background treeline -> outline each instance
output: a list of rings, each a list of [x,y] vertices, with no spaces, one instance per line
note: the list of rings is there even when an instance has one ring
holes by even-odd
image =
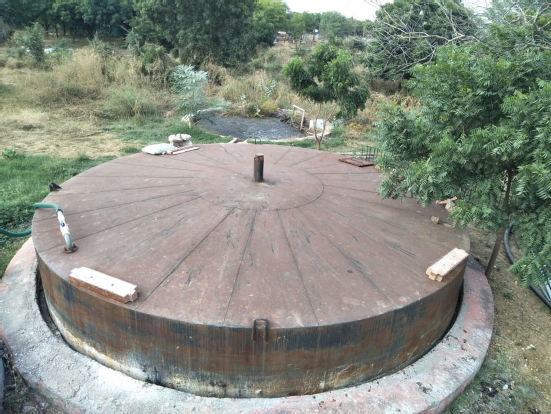
[[[0,3],[1,22],[4,32],[9,32],[9,28],[18,29],[37,23],[47,32],[74,38],[84,36],[92,39],[96,33],[102,36],[124,36],[133,29],[141,40],[161,44],[183,62],[196,63],[208,58],[218,63],[230,65],[249,59],[258,45],[273,45],[277,31],[288,32],[290,39],[298,40],[304,33],[313,34],[316,29],[328,36],[340,37],[365,34],[370,22],[363,22],[344,16],[337,12],[315,13],[293,13],[281,0],[241,0],[237,1],[207,0],[168,0],[164,1],[142,0],[5,0]]]

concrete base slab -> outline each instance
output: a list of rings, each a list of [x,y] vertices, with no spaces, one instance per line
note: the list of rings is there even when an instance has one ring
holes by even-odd
[[[443,411],[464,389],[480,369],[490,342],[493,325],[493,302],[491,290],[483,273],[471,258],[465,272],[464,297],[455,323],[442,341],[422,358],[404,369],[375,381],[344,389],[312,395],[278,398],[224,399],[200,397],[138,381],[99,363],[74,351],[48,328],[39,311],[36,295],[36,259],[33,243],[30,239],[13,258],[0,285],[0,335],[13,356],[15,367],[30,387],[67,412],[166,413],[198,412],[205,413],[262,413],[266,412],[289,413],[315,412],[330,413],[336,412],[405,413],[435,413]]]

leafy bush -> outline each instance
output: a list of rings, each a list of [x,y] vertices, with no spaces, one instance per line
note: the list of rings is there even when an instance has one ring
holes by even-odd
[[[125,45],[128,50],[135,56],[139,56],[141,49],[140,45],[142,40],[141,36],[133,29],[127,33],[127,34],[125,38]]]
[[[250,117],[258,117],[262,114],[261,113],[260,107],[256,104],[252,103],[248,101],[246,96],[243,94],[241,98],[241,100],[242,104],[245,109],[246,115]]]
[[[260,105],[260,114],[264,116],[273,116],[277,114],[278,108],[277,104],[272,100],[269,99],[265,101]]]
[[[41,29],[37,22],[34,25],[26,30],[24,38],[24,46],[28,48],[29,52],[37,64],[41,64],[45,62],[44,43],[43,34]]]
[[[217,85],[222,85],[225,81],[228,75],[227,69],[219,65],[217,65],[209,61],[207,64],[203,65],[203,69],[207,71],[207,78],[210,83]]]
[[[175,65],[174,63],[167,54],[163,46],[153,43],[146,42],[140,50],[139,61],[141,65],[141,70],[143,74],[147,76],[155,83],[164,87],[170,82],[171,73]]]
[[[96,53],[98,55],[104,59],[105,59],[111,55],[112,55],[113,49],[110,45],[102,41],[98,33],[99,32],[96,32],[92,40],[89,41],[89,43],[92,48]]]
[[[261,78],[259,84],[259,85],[262,89],[264,92],[265,98],[272,98],[274,95],[276,91],[277,85],[276,80],[272,79],[269,85],[270,86],[266,85],[263,78]]]
[[[199,118],[200,115],[218,111],[229,104],[223,100],[208,99],[206,90],[207,78],[207,72],[203,71],[196,71],[193,66],[183,65],[178,65],[171,75],[171,81],[172,85],[171,89],[178,97],[177,107],[185,113],[190,115],[190,122]]]
[[[7,160],[12,160],[22,156],[23,155],[18,153],[12,148],[5,148],[3,152],[2,153],[3,158]]]
[[[49,61],[56,65],[59,65],[70,60],[72,57],[72,51],[69,49],[67,39],[62,39],[57,42],[52,49],[54,49],[47,55]]]

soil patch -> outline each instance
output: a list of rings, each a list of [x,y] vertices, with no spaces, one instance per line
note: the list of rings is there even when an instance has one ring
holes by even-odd
[[[201,120],[197,123],[206,130],[225,136],[230,136],[243,139],[259,138],[265,140],[278,140],[296,137],[304,137],[304,134],[299,131],[295,128],[283,122],[278,118],[255,118],[225,117],[213,116],[206,119]]]
[[[73,157],[83,154],[94,157],[105,155],[111,155],[120,156],[122,148],[129,144],[116,139],[114,134],[101,131],[100,125],[96,124],[86,117],[80,117],[68,118],[59,113],[54,111],[47,113],[31,109],[25,109],[20,111],[13,112],[0,119],[0,152],[7,148],[13,149],[19,153],[29,155],[48,155],[64,157]]]

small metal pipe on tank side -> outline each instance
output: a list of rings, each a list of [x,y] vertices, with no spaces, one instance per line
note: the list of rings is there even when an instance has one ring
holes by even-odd
[[[264,155],[262,154],[256,154],[254,158],[254,181],[257,182],[263,182],[263,175],[264,159]]]
[[[76,251],[77,247],[72,241],[70,235],[69,228],[65,221],[65,217],[64,216],[63,211],[59,205],[55,204],[50,204],[37,203],[33,204],[33,208],[51,208],[56,210],[56,216],[60,224],[60,230],[63,237],[66,245],[64,249],[66,253],[71,253]]]

